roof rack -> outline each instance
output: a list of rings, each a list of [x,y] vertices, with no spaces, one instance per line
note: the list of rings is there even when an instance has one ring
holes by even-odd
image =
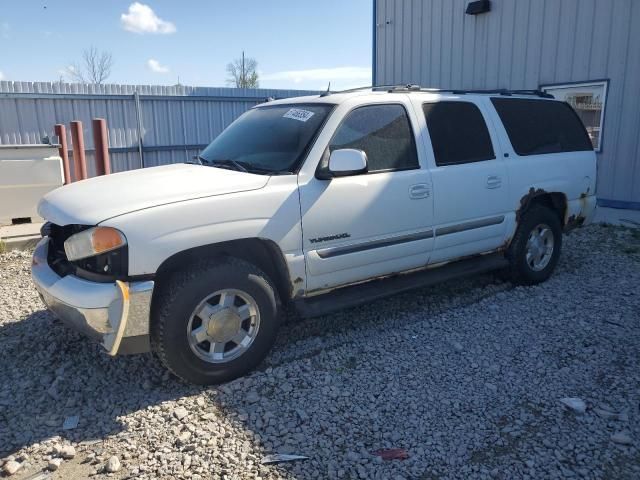
[[[519,89],[515,90],[503,89],[469,89],[471,90],[458,89],[424,88],[418,85],[412,84],[398,84],[394,85],[382,85],[366,86],[338,91],[327,91],[320,95],[322,97],[337,93],[350,93],[358,91],[367,90],[377,91],[384,90],[388,91],[389,93],[398,92],[416,91],[428,93],[450,93],[462,95],[465,94],[488,94],[508,96],[517,95],[526,95],[537,96],[543,98],[555,98],[554,96],[544,91],[533,89]]]
[[[544,91],[532,89],[518,89],[514,90],[506,89],[472,89],[468,90],[460,89],[420,89],[420,91],[425,91],[437,93],[441,92],[459,94],[490,94],[507,96],[518,95],[527,95],[536,96],[544,98],[555,98],[554,96]]]
[[[334,94],[350,93],[359,91],[364,90],[376,90],[393,89],[406,88],[412,85],[405,85],[395,84],[393,85],[375,85],[365,86],[348,89],[336,91],[327,90],[320,95],[320,97],[328,96]]]

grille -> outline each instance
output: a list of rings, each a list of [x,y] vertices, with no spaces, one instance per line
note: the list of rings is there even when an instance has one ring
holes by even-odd
[[[48,260],[49,266],[59,275],[63,277],[67,275],[75,272],[75,265],[68,260],[64,248],[64,243],[69,237],[91,227],[82,225],[74,225],[60,226],[50,223],[46,223],[42,228],[41,233],[48,235],[50,239],[49,243]]]

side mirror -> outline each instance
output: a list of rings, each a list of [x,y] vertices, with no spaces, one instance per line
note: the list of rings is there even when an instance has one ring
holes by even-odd
[[[339,149],[332,152],[329,159],[328,168],[329,177],[337,177],[354,175],[367,172],[368,165],[366,153],[364,151],[355,149]]]

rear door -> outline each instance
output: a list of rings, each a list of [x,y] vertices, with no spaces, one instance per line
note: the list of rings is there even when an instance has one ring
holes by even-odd
[[[506,218],[508,206],[508,182],[507,173],[499,143],[488,123],[484,103],[461,97],[424,101],[418,96],[414,96],[414,105],[425,123],[423,129],[434,193],[434,213],[435,241],[430,263],[437,263],[497,249],[506,241]]]

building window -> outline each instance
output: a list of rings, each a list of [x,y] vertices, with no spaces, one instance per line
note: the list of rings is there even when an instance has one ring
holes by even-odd
[[[577,113],[585,126],[595,151],[600,152],[602,148],[602,131],[603,127],[606,98],[608,86],[608,80],[599,80],[597,81],[564,84],[544,85],[539,88],[544,91],[553,95],[556,99],[565,101],[571,105]]]

